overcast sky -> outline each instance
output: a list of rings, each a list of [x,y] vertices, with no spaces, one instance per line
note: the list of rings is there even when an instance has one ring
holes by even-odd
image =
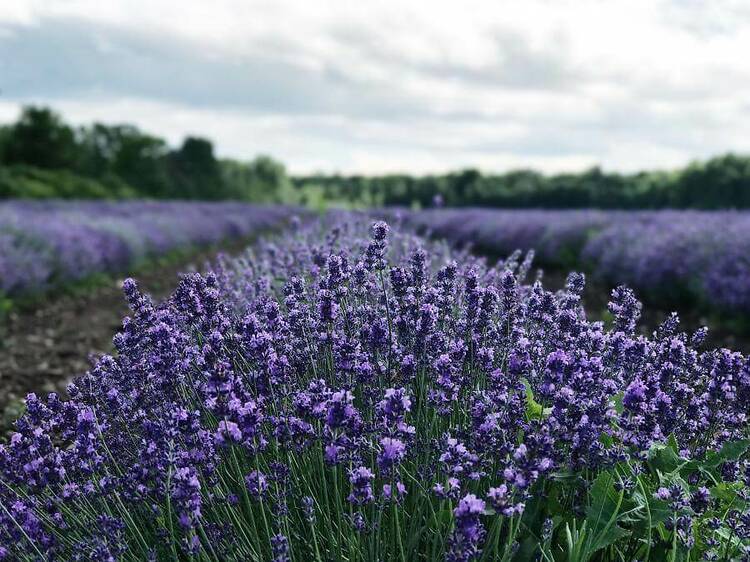
[[[176,0],[10,0],[0,2],[0,122],[14,120],[22,103],[50,103],[73,123],[132,122],[177,144],[186,133],[212,137],[219,155],[247,159],[264,152],[283,160],[293,172],[438,172],[469,165],[493,172],[531,166],[548,172],[579,170],[598,163],[611,170],[672,167],[729,150],[750,152],[750,2],[713,0],[537,1],[462,1]]]

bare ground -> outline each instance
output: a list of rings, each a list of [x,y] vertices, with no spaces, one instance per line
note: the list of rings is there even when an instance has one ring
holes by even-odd
[[[112,337],[120,329],[123,319],[129,312],[122,293],[123,277],[85,290],[79,289],[68,293],[40,297],[11,312],[0,324],[0,426],[14,416],[22,398],[29,392],[45,394],[52,391],[63,393],[69,381],[89,369],[96,357],[112,351]],[[170,295],[178,283],[180,273],[203,266],[205,262],[216,257],[218,248],[200,250],[165,264],[152,264],[132,273],[142,290],[151,294],[156,302]],[[249,243],[236,241],[227,243],[221,250],[225,253],[237,253]]]

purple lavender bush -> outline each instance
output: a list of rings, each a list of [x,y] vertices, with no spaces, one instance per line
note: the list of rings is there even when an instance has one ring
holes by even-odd
[[[646,293],[661,296],[683,293],[716,308],[737,312],[750,313],[750,213],[731,211],[711,212],[689,211],[662,211],[638,214],[630,220],[613,221],[612,225],[591,238],[582,252],[582,259],[594,263],[594,271],[603,278],[629,284]]]
[[[187,246],[213,243],[230,238],[245,237],[281,223],[290,213],[282,207],[261,207],[240,203],[150,202],[137,201],[117,202],[95,201],[12,201],[0,203],[0,292],[10,295],[39,290],[77,280],[99,273],[113,273],[123,271],[149,256],[155,256]]]
[[[498,256],[507,255],[518,249],[525,251],[534,249],[539,260],[556,265],[570,265],[570,258],[577,259],[589,236],[610,224],[613,217],[624,213],[591,210],[575,211],[475,209],[454,208],[419,211],[406,211],[386,212],[393,219],[399,220],[427,234],[446,239],[456,245],[469,247]]]
[[[583,211],[446,209],[416,212],[400,211],[407,224],[460,245],[470,245],[482,252],[497,255],[505,255],[517,249],[534,250],[542,263],[568,267],[585,268],[598,278],[612,284],[627,284],[649,297],[669,303],[684,301],[703,304],[707,308],[750,314],[750,213],[738,211]]]
[[[747,559],[750,546],[750,430],[750,361],[730,350],[701,350],[706,330],[686,335],[673,315],[649,338],[634,334],[642,306],[624,286],[611,294],[612,326],[588,321],[582,306],[583,274],[570,274],[565,289],[554,293],[526,280],[531,263],[514,256],[490,268],[486,261],[375,222],[368,235],[360,216],[330,225],[313,224],[264,243],[236,259],[221,259],[208,274],[187,274],[171,298],[157,307],[130,279],[124,289],[133,313],[114,340],[118,354],[103,359],[69,388],[70,399],[30,397],[9,441],[0,447],[0,560],[365,560],[514,560],[577,561]]]

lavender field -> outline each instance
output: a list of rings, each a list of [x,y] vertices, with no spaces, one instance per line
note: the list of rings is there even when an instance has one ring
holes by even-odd
[[[121,273],[150,257],[157,257],[175,250],[214,243],[233,238],[245,238],[281,224],[291,213],[283,207],[262,207],[239,203],[151,202],[62,201],[0,201],[0,292],[10,296],[56,287],[100,273]]]
[[[219,258],[206,272],[187,275],[169,298],[157,305],[130,279],[123,286],[132,313],[114,339],[115,351],[68,388],[69,400],[31,394],[8,442],[0,445],[0,560],[325,561],[329,560],[520,561],[744,560],[750,550],[750,424],[750,360],[739,352],[705,347],[706,330],[684,333],[676,317],[669,317],[650,338],[636,334],[643,306],[626,286],[615,289],[610,300],[611,325],[588,321],[583,300],[584,275],[570,274],[563,290],[549,291],[529,278],[530,261],[519,256],[490,266],[481,258],[360,215],[335,215],[254,245],[240,256]]]
[[[697,305],[706,310],[718,310],[746,315],[750,313],[750,213],[737,211],[608,211],[586,210],[560,211],[528,210],[442,209],[416,212],[399,212],[406,224],[457,245],[470,245],[481,253],[502,257],[516,250],[535,250],[537,263],[560,268],[584,270],[614,286],[623,282],[654,302],[663,303],[665,307],[678,303]]]
[[[750,562],[750,135],[750,64],[750,1],[474,0],[469,2],[200,0],[5,0],[0,12],[0,562]]]

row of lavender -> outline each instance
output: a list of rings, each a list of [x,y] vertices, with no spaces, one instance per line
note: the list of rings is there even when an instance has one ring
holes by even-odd
[[[281,207],[259,207],[238,203],[153,202],[55,201],[33,202],[11,201],[0,203],[0,292],[10,295],[44,289],[60,284],[85,278],[93,274],[122,272],[147,257],[161,255],[175,249],[218,242],[224,239],[246,237],[281,222],[290,212]]]
[[[667,302],[687,299],[713,308],[750,313],[750,213],[733,211],[706,212],[696,211],[557,211],[523,210],[443,209],[402,213],[408,223],[459,244],[472,244],[482,251],[502,256],[516,249],[535,249],[541,263],[583,268],[612,285],[626,283],[640,292]]]
[[[550,292],[525,280],[532,263],[510,259],[489,268],[485,261],[374,223],[369,237],[364,220],[356,217],[329,228],[310,224],[234,259],[223,259],[207,274],[187,275],[171,298],[157,307],[129,280],[124,288],[133,313],[114,340],[117,351],[70,387],[70,401],[32,396],[8,443],[0,447],[0,557],[12,560],[379,561],[488,560],[517,561],[746,560],[750,552],[750,360],[738,352],[704,349],[705,329],[686,335],[673,315],[649,339],[635,332],[642,306],[625,287],[612,292],[612,328],[587,320],[582,303],[584,276],[572,273],[563,291]]]

